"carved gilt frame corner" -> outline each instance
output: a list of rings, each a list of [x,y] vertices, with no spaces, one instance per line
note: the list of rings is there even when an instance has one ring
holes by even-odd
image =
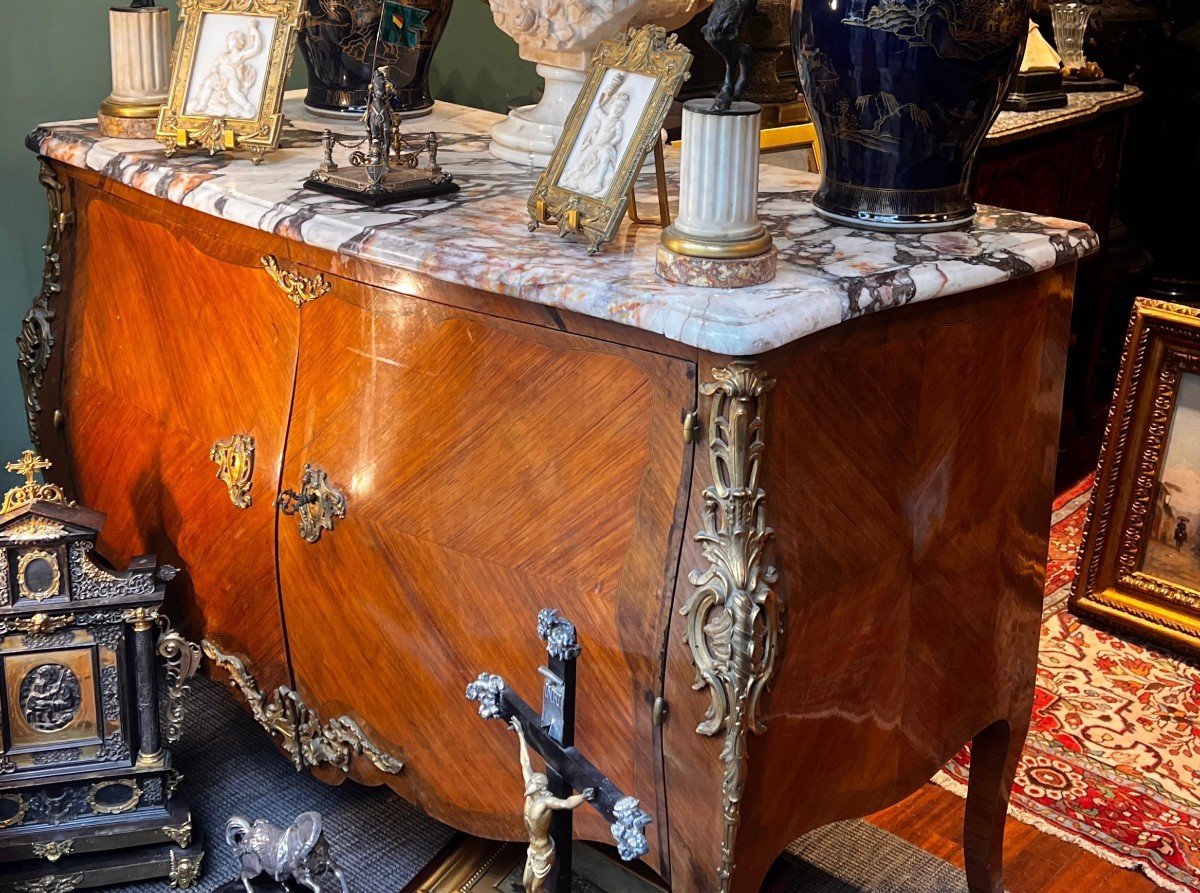
[[[1079,570],[1069,603],[1072,610],[1101,617],[1195,654],[1200,654],[1200,591],[1141,570],[1150,535],[1155,499],[1176,408],[1180,384],[1184,374],[1200,374],[1200,309],[1140,297],[1136,302],[1125,345],[1121,372],[1111,408],[1079,556]]]
[[[587,241],[589,254],[595,254],[601,244],[612,240],[627,209],[631,189],[641,170],[646,157],[659,140],[665,118],[676,95],[689,74],[692,58],[690,50],[660,26],[648,25],[638,29],[631,29],[623,36],[602,41],[593,55],[583,87],[565,122],[562,135],[528,202],[531,230],[544,223],[557,222],[560,235],[577,234]],[[642,75],[657,81],[629,144],[619,162],[606,194],[600,199],[569,190],[558,185],[571,152],[579,138],[594,100],[610,70]]]
[[[180,150],[203,150],[213,155],[223,151],[247,150],[257,165],[266,152],[277,147],[283,126],[282,103],[297,44],[305,0],[180,0],[178,30],[172,55],[168,101],[160,108],[155,138],[163,144],[168,157]],[[276,23],[267,54],[262,102],[255,119],[219,118],[184,114],[205,15],[214,13],[273,18]]]

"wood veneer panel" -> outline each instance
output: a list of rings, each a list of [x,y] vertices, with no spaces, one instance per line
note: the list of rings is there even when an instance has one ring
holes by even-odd
[[[77,185],[77,261],[69,290],[70,318],[64,347],[63,434],[78,498],[109,515],[98,546],[119,565],[133,555],[151,551],[184,571],[170,587],[172,612],[190,637],[207,636],[248,657],[264,690],[289,682],[274,564],[274,508],[297,349],[299,315],[259,267],[263,243],[222,243],[205,234],[150,221],[138,208]],[[237,433],[252,435],[256,443],[251,507],[235,508],[208,455],[213,443]]]
[[[683,442],[680,418],[694,404],[694,367],[679,360],[495,319],[333,279],[332,293],[302,308],[300,359],[284,480],[295,487],[306,462],[323,469],[347,499],[347,516],[313,545],[301,539],[291,519],[280,519],[280,574],[293,668],[303,699],[326,717],[347,713],[406,764],[400,775],[383,777],[360,761],[357,778],[387,783],[435,817],[473,833],[516,840],[524,836],[519,809],[521,789],[515,735],[479,718],[463,689],[481,671],[499,672],[530,704],[539,705],[544,647],[534,629],[538,609],[555,606],[577,625],[582,646],[576,745],[666,825],[656,792],[659,773],[651,705],[660,691],[660,662],[679,541],[690,451]],[[611,841],[608,825],[590,809],[577,812],[580,835]],[[654,844],[649,864],[662,864]]]
[[[957,748],[998,719],[1011,722],[1013,737],[997,734],[997,773],[1004,774],[1008,744],[1020,750],[1032,694],[1073,268],[1068,268],[981,290],[974,294],[852,322],[763,357],[763,364],[779,383],[767,397],[764,481],[768,523],[777,531],[774,558],[787,611],[777,679],[760,712],[768,731],[749,740],[749,772],[736,855],[735,893],[756,891],[773,858],[799,834],[830,821],[867,814],[900,799],[925,781]],[[667,795],[672,823],[672,867],[677,888],[702,893],[716,889],[714,870],[720,862],[721,743],[695,734],[709,699],[690,690],[691,660],[677,619],[668,640],[666,696],[671,710],[664,732]],[[977,891],[990,889],[982,879],[994,862],[995,801],[1004,785],[998,781],[978,796],[972,829]],[[693,589],[684,574],[703,563],[691,536],[701,528],[701,494],[710,481],[707,460],[698,453],[676,602],[682,608]],[[701,359],[701,381],[723,358]]]

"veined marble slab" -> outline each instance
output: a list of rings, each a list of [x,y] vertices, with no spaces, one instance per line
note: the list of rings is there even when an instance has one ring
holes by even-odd
[[[1084,224],[981,206],[973,227],[950,233],[894,236],[830,225],[816,216],[809,200],[819,181],[815,175],[763,165],[760,212],[779,249],[778,278],[766,285],[734,290],[687,287],[664,282],[655,276],[655,252],[660,229],[626,224],[598,256],[589,259],[582,244],[560,239],[552,226],[529,234],[525,204],[539,172],[494,159],[487,151],[487,133],[499,115],[440,102],[433,115],[407,124],[404,132],[414,137],[435,129],[443,138],[439,161],[464,187],[458,194],[373,210],[300,187],[320,157],[320,133],[328,126],[353,134],[343,123],[315,119],[303,110],[298,92],[290,94],[284,111],[291,120],[280,149],[256,167],[246,158],[190,154],[168,159],[156,142],[102,138],[92,121],[42,125],[27,138],[29,149],[71,165],[92,169],[136,189],[209,214],[393,269],[397,289],[411,272],[630,325],[698,348],[731,355],[759,354],[852,318],[905,304],[963,292],[1075,261],[1098,249],[1098,237]],[[652,185],[644,176],[640,194],[650,202]]]
[[[1136,87],[1125,85],[1119,91],[1069,92],[1067,105],[1061,108],[1022,112],[1002,111],[997,118],[984,141],[985,146],[998,145],[1029,137],[1040,133],[1072,126],[1118,109],[1135,105],[1142,100],[1142,91]]]

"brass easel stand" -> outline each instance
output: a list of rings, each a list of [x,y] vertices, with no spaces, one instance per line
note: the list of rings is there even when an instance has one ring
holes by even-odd
[[[658,140],[654,143],[653,152],[659,208],[658,220],[651,220],[643,219],[639,215],[635,190],[635,186],[631,184],[628,197],[627,214],[632,223],[640,225],[644,224],[665,227],[670,226],[671,218],[667,189],[665,166],[664,140],[660,132]]]

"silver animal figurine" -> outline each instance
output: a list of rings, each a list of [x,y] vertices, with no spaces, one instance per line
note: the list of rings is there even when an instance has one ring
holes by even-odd
[[[260,819],[253,822],[241,816],[233,816],[227,821],[225,835],[241,865],[240,879],[248,893],[255,893],[250,880],[266,872],[277,882],[283,884],[289,878],[317,893],[325,893],[320,880],[331,873],[338,881],[341,893],[349,892],[342,872],[330,854],[323,832],[321,815],[314,811],[302,813],[290,827],[282,828],[267,820]]]

